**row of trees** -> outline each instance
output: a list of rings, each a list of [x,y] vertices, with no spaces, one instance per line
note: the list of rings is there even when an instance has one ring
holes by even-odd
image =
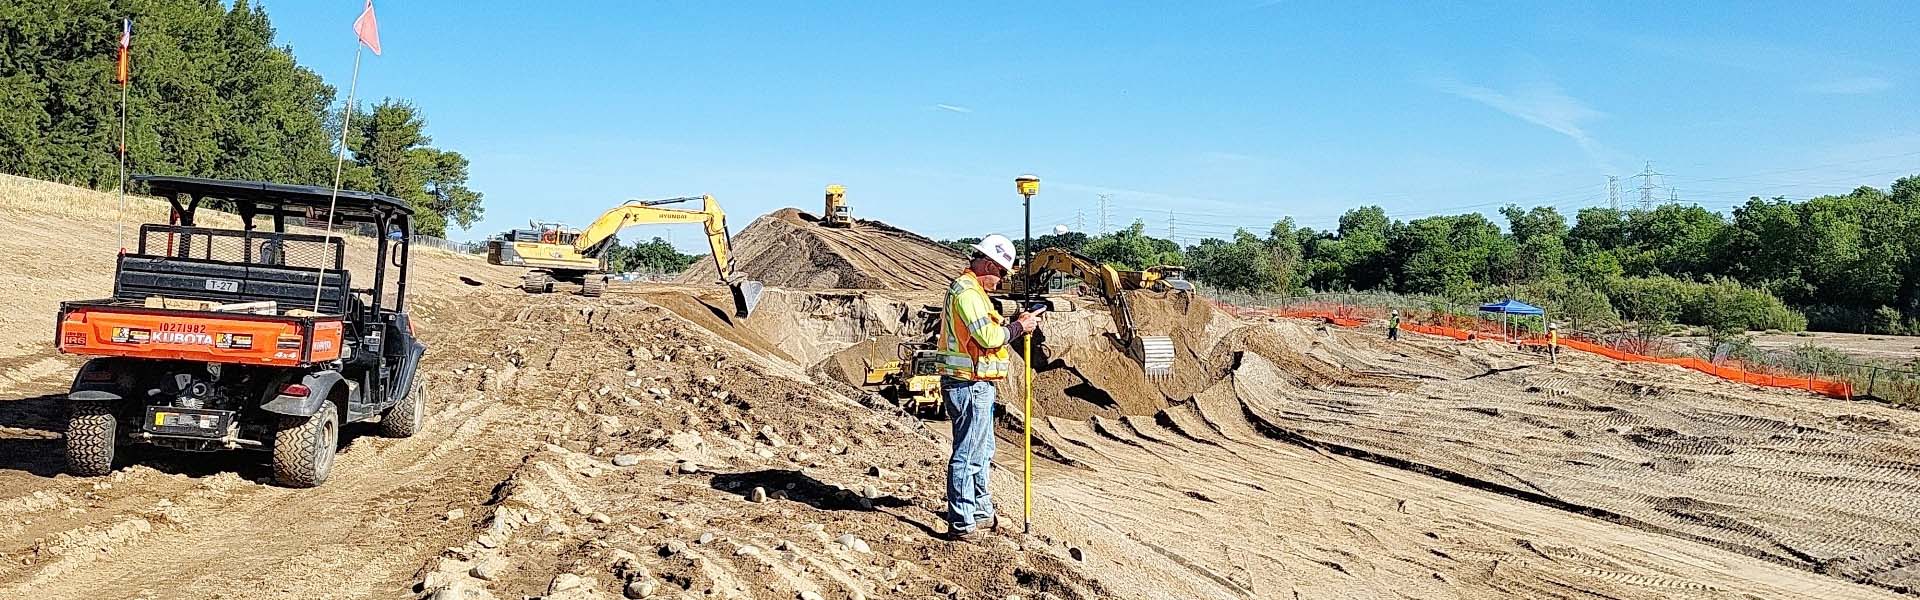
[[[616,243],[606,250],[610,270],[617,272],[667,273],[677,273],[686,269],[696,260],[704,257],[685,254],[680,252],[666,240],[657,236],[646,242],[639,242],[629,245]]]
[[[1824,330],[1920,334],[1920,235],[1920,177],[1907,177],[1884,190],[1871,187],[1800,201],[1754,198],[1725,216],[1693,205],[1666,204],[1649,210],[1580,209],[1570,221],[1553,206],[1507,206],[1499,211],[1505,226],[1477,213],[1426,217],[1404,222],[1391,219],[1377,206],[1348,210],[1332,232],[1297,226],[1291,218],[1281,219],[1261,235],[1242,229],[1228,239],[1206,239],[1185,248],[1146,235],[1143,223],[1101,237],[1075,233],[1035,238],[1036,248],[1063,246],[1125,269],[1168,263],[1190,266],[1189,277],[1215,288],[1264,293],[1361,290],[1437,296],[1464,303],[1512,296],[1543,304],[1562,317],[1589,322],[1621,320],[1708,325],[1722,330],[1819,328]]]
[[[263,9],[247,0],[235,0],[230,9],[209,0],[22,0],[0,3],[0,172],[106,189],[118,185],[120,88],[113,80],[122,18],[131,17],[136,25],[127,98],[127,163],[131,172],[186,175],[324,185],[332,184],[342,113],[335,88],[296,61],[289,48],[274,45],[275,30]],[[432,147],[423,112],[405,101],[388,99],[369,108],[357,107],[348,138],[350,163],[343,173],[344,186],[406,198],[418,209],[420,232],[442,236],[449,222],[466,228],[480,217],[482,194],[467,188],[468,161],[458,153]]]

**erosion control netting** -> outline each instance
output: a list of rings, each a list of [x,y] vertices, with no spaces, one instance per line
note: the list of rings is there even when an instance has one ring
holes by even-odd
[[[965,266],[965,255],[933,240],[876,221],[860,219],[853,228],[832,228],[822,225],[816,217],[788,207],[758,218],[732,238],[733,268],[737,274],[772,287],[799,289],[852,289],[943,290]],[[720,278],[712,261],[698,261],[679,277],[683,283],[709,283]]]

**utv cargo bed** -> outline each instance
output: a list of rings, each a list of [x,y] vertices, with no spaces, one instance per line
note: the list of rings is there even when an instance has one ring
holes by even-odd
[[[80,355],[182,360],[222,363],[301,367],[342,358],[343,318],[335,315],[298,316],[151,308],[139,303],[104,299],[62,302],[59,314],[57,339],[60,352]]]

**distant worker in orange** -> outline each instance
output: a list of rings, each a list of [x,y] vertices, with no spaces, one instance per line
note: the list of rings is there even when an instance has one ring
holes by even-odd
[[[952,420],[953,446],[947,472],[948,536],[955,541],[967,540],[982,521],[997,529],[997,521],[989,488],[989,470],[996,447],[993,429],[993,412],[996,396],[995,382],[1009,376],[1009,343],[1038,329],[1037,313],[1022,312],[1008,324],[987,294],[1015,264],[1014,244],[1003,236],[992,233],[976,244],[968,268],[953,281],[947,294],[937,341],[941,360],[941,386],[947,412]]]
[[[1557,357],[1559,345],[1559,333],[1557,324],[1548,324],[1548,350],[1551,364],[1557,364]]]

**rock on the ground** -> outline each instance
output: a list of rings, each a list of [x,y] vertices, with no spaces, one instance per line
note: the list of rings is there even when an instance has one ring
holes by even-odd
[[[611,460],[612,464],[619,467],[630,467],[636,465],[641,461],[641,456],[634,454],[617,454]]]
[[[681,461],[678,465],[678,472],[685,474],[696,474],[700,471],[700,467],[696,464],[690,461]]]
[[[814,591],[809,590],[807,591],[801,591],[798,595],[799,600],[824,600],[823,596],[819,593]]]
[[[703,545],[710,543],[715,539],[715,535],[711,532],[704,532],[697,538],[696,543]]]
[[[860,495],[864,498],[872,500],[882,497],[880,492],[874,485],[863,485],[860,491]]]
[[[499,568],[493,559],[483,559],[476,562],[469,570],[469,575],[475,578],[488,581],[493,581],[499,576]]]
[[[548,589],[549,595],[559,592],[574,590],[591,587],[593,580],[569,573],[564,573],[556,576],[552,581]]]
[[[650,578],[641,578],[629,582],[625,587],[623,591],[626,598],[635,599],[643,599],[653,597],[658,588],[658,583]]]
[[[684,553],[688,549],[685,542],[678,540],[671,540],[662,545],[659,552],[663,556],[671,556]]]
[[[599,512],[595,512],[589,515],[587,520],[592,523],[601,524],[609,523],[611,520],[608,514]]]
[[[836,539],[837,543],[850,550],[861,553],[867,553],[871,552],[871,548],[867,542],[850,533],[846,533]]]
[[[747,496],[747,500],[751,502],[760,503],[766,502],[768,498],[767,491],[762,487],[755,486]]]

